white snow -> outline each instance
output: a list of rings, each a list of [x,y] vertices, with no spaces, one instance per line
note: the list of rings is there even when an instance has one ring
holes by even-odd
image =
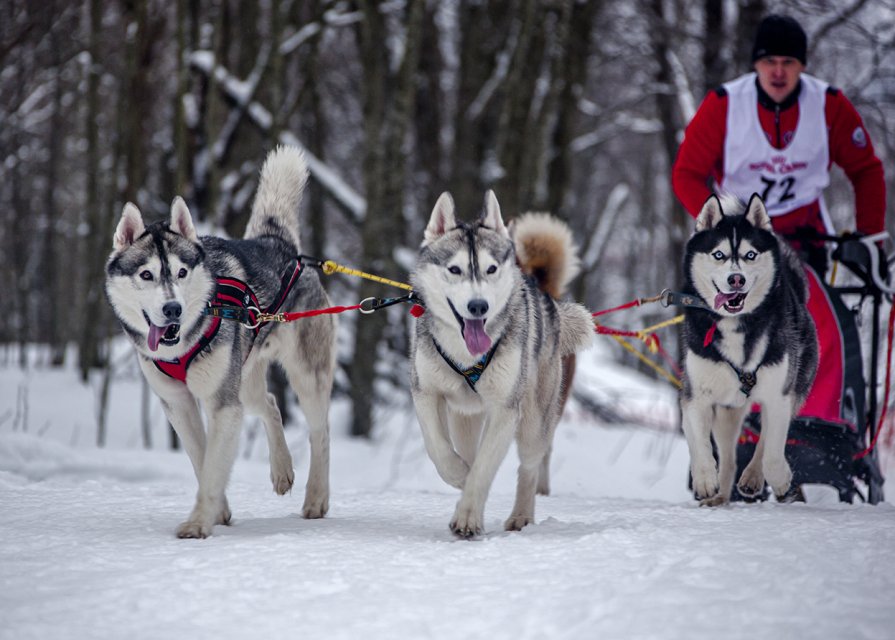
[[[504,533],[501,525],[512,505],[516,459],[513,450],[499,473],[486,509],[487,535],[474,541],[455,540],[446,527],[459,493],[439,480],[424,452],[411,405],[402,399],[378,420],[378,435],[370,442],[347,439],[345,404],[337,401],[332,412],[332,493],[329,517],[311,522],[299,516],[308,459],[303,420],[286,430],[295,461],[297,484],[291,495],[277,497],[270,488],[264,439],[250,419],[227,494],[235,519],[206,540],[177,540],[173,530],[191,509],[196,486],[186,453],[164,451],[164,423],[155,398],[151,410],[156,450],[139,449],[140,384],[132,366],[115,373],[107,448],[95,449],[94,388],[80,385],[73,371],[0,369],[0,639],[317,638],[326,639],[447,638],[754,639],[895,638],[895,611],[889,602],[895,582],[895,506],[841,505],[820,488],[808,504],[739,505],[713,509],[698,508],[686,492],[687,446],[672,428],[674,391],[608,364],[609,341],[597,339],[596,347],[579,359],[579,384],[637,408],[656,407],[657,418],[645,426],[604,427],[571,403],[557,433],[553,460],[553,496],[537,499],[537,522],[520,533]]]

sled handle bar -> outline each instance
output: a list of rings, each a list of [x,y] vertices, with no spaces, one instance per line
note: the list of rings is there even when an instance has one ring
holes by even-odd
[[[837,238],[839,246],[834,252],[834,256],[854,271],[860,277],[884,294],[891,295],[895,294],[895,285],[885,281],[881,275],[880,262],[883,257],[882,251],[877,248],[877,244],[890,236],[886,230],[875,234],[859,237],[854,236],[841,238]],[[869,258],[869,268],[866,273],[854,270],[853,265],[859,268],[866,265]],[[890,259],[886,259],[885,268],[885,273],[889,272]]]

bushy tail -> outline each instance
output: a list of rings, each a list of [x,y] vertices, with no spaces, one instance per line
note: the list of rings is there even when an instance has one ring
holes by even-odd
[[[244,237],[253,238],[265,235],[273,235],[281,237],[294,245],[297,251],[301,251],[299,224],[299,207],[308,175],[307,163],[301,150],[295,147],[280,145],[268,154],[262,169],[257,193]]]
[[[514,221],[511,232],[514,240],[518,262],[523,272],[534,277],[540,288],[556,300],[565,294],[567,285],[579,273],[580,265],[576,246],[573,240],[571,230],[564,222],[546,213],[525,213]]]
[[[518,262],[523,272],[534,277],[541,289],[558,301],[565,293],[568,285],[580,271],[580,262],[577,248],[570,229],[564,222],[546,213],[525,213],[512,223],[511,233],[514,240]],[[559,352],[563,357],[589,347],[593,339],[593,324],[591,315],[583,306],[572,302],[558,302],[560,337]]]

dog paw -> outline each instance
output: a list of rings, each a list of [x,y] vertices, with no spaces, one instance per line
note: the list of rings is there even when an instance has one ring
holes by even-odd
[[[450,530],[457,536],[461,538],[471,538],[482,534],[484,530],[483,523],[483,517],[470,508],[462,508],[458,506],[457,510],[449,525]]]
[[[761,470],[753,467],[747,466],[744,470],[737,484],[737,491],[745,498],[756,498],[763,494],[764,488],[764,477]]]
[[[774,461],[764,464],[764,473],[768,483],[778,498],[786,495],[790,488],[792,479],[792,471],[785,459],[782,458],[778,461]]]
[[[273,489],[277,495],[284,495],[292,490],[294,480],[294,473],[291,467],[287,470],[289,471],[283,470],[276,473],[272,468],[271,473],[271,480]]]
[[[178,526],[176,534],[179,539],[203,539],[209,537],[212,532],[212,525],[191,520],[182,523]]]
[[[279,495],[284,495],[291,490],[294,482],[294,475],[293,464],[291,456],[287,450],[286,450],[277,455],[271,454],[270,461],[270,477],[274,491]]]
[[[328,495],[319,495],[317,496],[307,495],[302,508],[302,516],[306,519],[319,519],[324,517],[328,511]]]
[[[534,517],[530,514],[513,514],[504,522],[504,531],[520,531],[527,525],[534,523]]]
[[[697,499],[703,500],[717,496],[719,492],[719,481],[717,472],[713,467],[711,470],[693,471],[693,480],[692,484],[694,493]]]
[[[725,505],[729,503],[729,498],[719,493],[713,496],[700,500],[699,507],[717,507]]]
[[[229,525],[231,521],[232,514],[226,501],[226,499],[215,521],[215,524],[225,525]]]

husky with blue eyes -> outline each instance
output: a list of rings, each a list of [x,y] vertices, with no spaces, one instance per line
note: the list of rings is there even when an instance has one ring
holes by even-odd
[[[459,537],[468,538],[484,533],[484,505],[496,473],[515,437],[520,460],[515,506],[504,525],[506,530],[519,530],[534,521],[535,494],[549,492],[549,464],[553,435],[571,384],[575,353],[591,344],[594,328],[590,314],[580,305],[560,300],[569,281],[578,273],[578,259],[568,226],[547,214],[524,214],[507,229],[494,193],[488,191],[481,216],[473,223],[457,221],[452,198],[446,192],[438,199],[430,218],[411,281],[426,310],[417,321],[411,354],[411,389],[427,452],[443,480],[463,492],[448,527]]]
[[[736,468],[736,447],[744,419],[755,402],[761,406],[761,436],[754,455],[740,477],[736,488],[746,498],[760,495],[766,481],[780,500],[790,491],[792,472],[783,454],[790,422],[805,401],[817,369],[818,351],[814,322],[806,309],[808,285],[803,266],[793,250],[772,231],[771,221],[760,197],[756,193],[746,205],[732,197],[710,196],[697,218],[695,232],[688,242],[684,261],[685,293],[697,301],[685,309],[684,339],[685,343],[684,386],[681,397],[683,425],[689,448],[694,493],[704,506],[722,505],[730,501]],[[717,449],[717,465],[713,453],[712,438]]]
[[[232,515],[224,493],[236,454],[245,410],[261,417],[267,431],[273,488],[280,496],[291,490],[294,478],[292,458],[284,437],[282,420],[273,395],[266,390],[266,372],[271,361],[278,361],[285,370],[309,424],[310,467],[303,508],[305,518],[323,518],[329,504],[329,435],[328,412],[335,365],[335,324],[331,315],[311,318],[289,324],[259,323],[259,314],[297,311],[330,306],[315,271],[304,267],[300,258],[299,206],[308,171],[303,154],[296,148],[280,147],[269,154],[261,173],[259,187],[243,240],[198,236],[186,203],[179,197],[173,201],[169,220],[145,225],[137,206],[126,204],[112,241],[114,247],[106,266],[105,292],[122,327],[134,345],[143,372],[190,457],[199,485],[194,509],[176,531],[180,538],[206,538],[216,524],[228,524]],[[208,417],[207,435],[199,410],[200,403]]]

